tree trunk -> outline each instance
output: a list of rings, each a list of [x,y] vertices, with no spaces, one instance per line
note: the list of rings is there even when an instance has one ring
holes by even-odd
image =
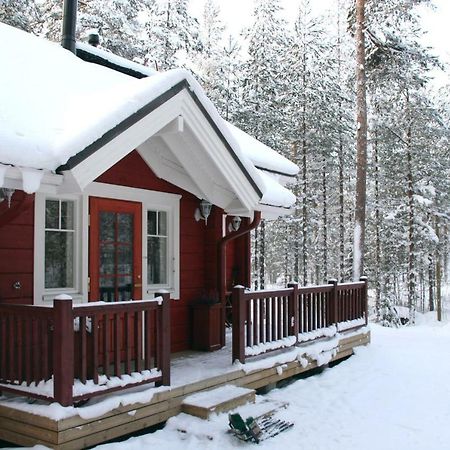
[[[365,14],[365,0],[356,0],[356,63],[357,67],[356,72],[357,129],[356,134],[356,150],[357,154],[356,163],[356,191],[355,214],[354,244],[353,261],[353,277],[356,282],[363,273],[364,263],[365,227],[366,203],[366,182],[367,160],[367,118],[366,95],[365,54],[365,40],[364,36]]]
[[[322,218],[322,223],[323,231],[322,235],[323,243],[322,241],[323,263],[323,282],[326,282],[328,279],[328,234],[327,211],[327,182],[326,159],[324,155],[322,163],[323,164],[322,177],[322,199],[323,203]]]
[[[344,190],[344,168],[345,164],[344,151],[344,143],[342,127],[343,120],[342,105],[342,101],[339,99],[338,104],[339,116],[338,114],[339,132],[338,140],[339,144],[338,153],[339,175],[339,258],[339,274],[338,279],[343,283],[345,276],[345,213]],[[338,39],[337,46],[337,66],[338,70],[337,74],[340,87],[342,84],[342,60],[341,47],[342,43],[341,32],[341,0],[338,0],[337,5],[337,35]]]
[[[262,220],[260,226],[259,252],[259,287],[260,289],[264,289],[265,285],[265,224],[264,220]]]
[[[307,283],[308,251],[307,238],[308,240],[308,228],[307,223],[308,219],[307,202],[308,187],[307,180],[307,154],[306,131],[306,123],[305,118],[303,115],[302,131],[303,135],[302,144],[302,174],[303,178],[302,201],[302,254],[303,276],[303,284],[306,285]]]
[[[436,300],[437,320],[442,322],[442,298],[441,294],[442,276],[442,272],[441,253],[439,250],[439,243],[437,247],[436,262]],[[440,226],[438,217],[436,220],[436,234],[440,244],[441,239]]]
[[[375,125],[373,150],[374,154],[374,164],[375,200],[375,278],[374,282],[375,290],[375,305],[377,320],[380,320],[381,308],[381,279],[380,281],[381,273],[381,238],[380,234],[381,226],[380,201],[379,182],[379,165],[378,142],[378,130],[377,125]]]
[[[417,301],[415,267],[415,239],[414,220],[415,216],[414,201],[414,187],[412,169],[413,165],[412,161],[411,134],[411,124],[408,125],[406,140],[407,146],[407,188],[408,210],[408,281],[408,305],[410,313],[410,322],[415,324],[415,310]]]

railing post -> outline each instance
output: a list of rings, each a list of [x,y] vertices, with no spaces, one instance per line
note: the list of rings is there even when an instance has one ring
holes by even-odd
[[[334,321],[333,322],[336,326],[336,331],[338,327],[338,322],[339,318],[338,313],[338,305],[337,284],[337,280],[335,279],[330,279],[327,284],[333,285],[333,288],[331,292],[331,305],[332,314],[330,314],[330,321]]]
[[[245,364],[245,329],[244,331],[245,323],[245,308],[246,308],[244,296],[245,288],[241,286],[234,286],[232,293],[232,309],[233,313],[232,320],[232,362],[237,360]]]
[[[292,292],[289,297],[289,317],[291,330],[291,334],[295,336],[296,342],[298,342],[299,328],[299,311],[298,288],[298,283],[289,283],[287,288],[292,288]]]
[[[158,352],[159,353],[160,369],[162,373],[162,379],[160,383],[155,383],[158,385],[162,385],[169,386],[171,377],[170,370],[171,337],[170,308],[170,294],[166,292],[155,293],[155,297],[161,296],[163,299],[162,305],[160,309],[158,307],[159,315],[158,313],[159,318],[157,326],[159,328],[158,333],[160,333],[159,346]]]
[[[364,282],[363,295],[363,308],[365,316],[365,320],[366,326],[368,323],[368,278],[365,276],[360,276],[360,281]]]
[[[53,369],[54,387],[54,399],[63,406],[69,406],[73,404],[74,363],[74,334],[72,298],[67,295],[60,295],[55,297],[53,305],[54,309],[54,328],[53,351],[54,371]]]

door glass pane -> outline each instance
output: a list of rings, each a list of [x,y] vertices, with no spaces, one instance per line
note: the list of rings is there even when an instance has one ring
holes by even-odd
[[[126,276],[122,277],[118,277],[118,300],[121,301],[127,301],[132,299],[132,277],[130,276]]]
[[[74,233],[61,231],[45,231],[45,288],[70,288],[74,287]]]
[[[100,250],[99,273],[102,275],[107,275],[105,274],[114,275],[115,273],[115,245],[112,243],[105,244],[101,243],[100,246]]]
[[[133,239],[133,214],[127,214],[120,213],[117,214],[118,228],[118,242],[126,242],[130,243]]]
[[[117,256],[118,266],[117,270],[118,274],[131,274],[133,271],[133,255],[132,246],[128,245],[120,245],[117,249]]]
[[[147,275],[149,284],[167,284],[167,239],[164,237],[148,237],[148,248],[147,246],[148,256]]]
[[[100,241],[115,241],[115,218],[116,214],[112,212],[101,211],[99,218],[100,237]]]
[[[113,277],[103,277],[101,276],[99,280],[99,288],[100,296],[99,300],[102,301],[108,302],[112,302],[116,301],[115,296],[115,278]]]

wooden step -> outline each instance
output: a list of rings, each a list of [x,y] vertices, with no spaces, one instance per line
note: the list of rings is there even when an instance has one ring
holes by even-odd
[[[211,414],[216,413],[226,412],[246,404],[255,402],[255,390],[231,385],[225,385],[211,390],[205,391],[188,396],[183,400],[182,407],[182,411],[188,414],[196,416],[207,420]]]

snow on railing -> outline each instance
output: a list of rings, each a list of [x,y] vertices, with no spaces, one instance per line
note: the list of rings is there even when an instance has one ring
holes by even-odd
[[[138,301],[107,303],[97,302],[74,306],[70,297],[56,297],[52,308],[26,305],[0,305],[0,387],[2,391],[18,392],[32,397],[57,401],[64,406],[110,391],[115,391],[139,384],[153,382],[164,385],[170,384],[170,302],[168,293],[161,293],[152,301]]]
[[[367,281],[364,277],[360,282],[339,284],[334,280],[327,285],[306,287],[300,287],[296,284],[290,284],[288,288],[276,290],[247,292],[242,286],[236,286],[233,290],[232,300],[233,322],[233,341],[232,358],[244,364],[246,357],[260,355],[272,351],[294,346],[302,343],[311,342],[317,339],[336,336],[338,332],[358,328],[367,324]]]

